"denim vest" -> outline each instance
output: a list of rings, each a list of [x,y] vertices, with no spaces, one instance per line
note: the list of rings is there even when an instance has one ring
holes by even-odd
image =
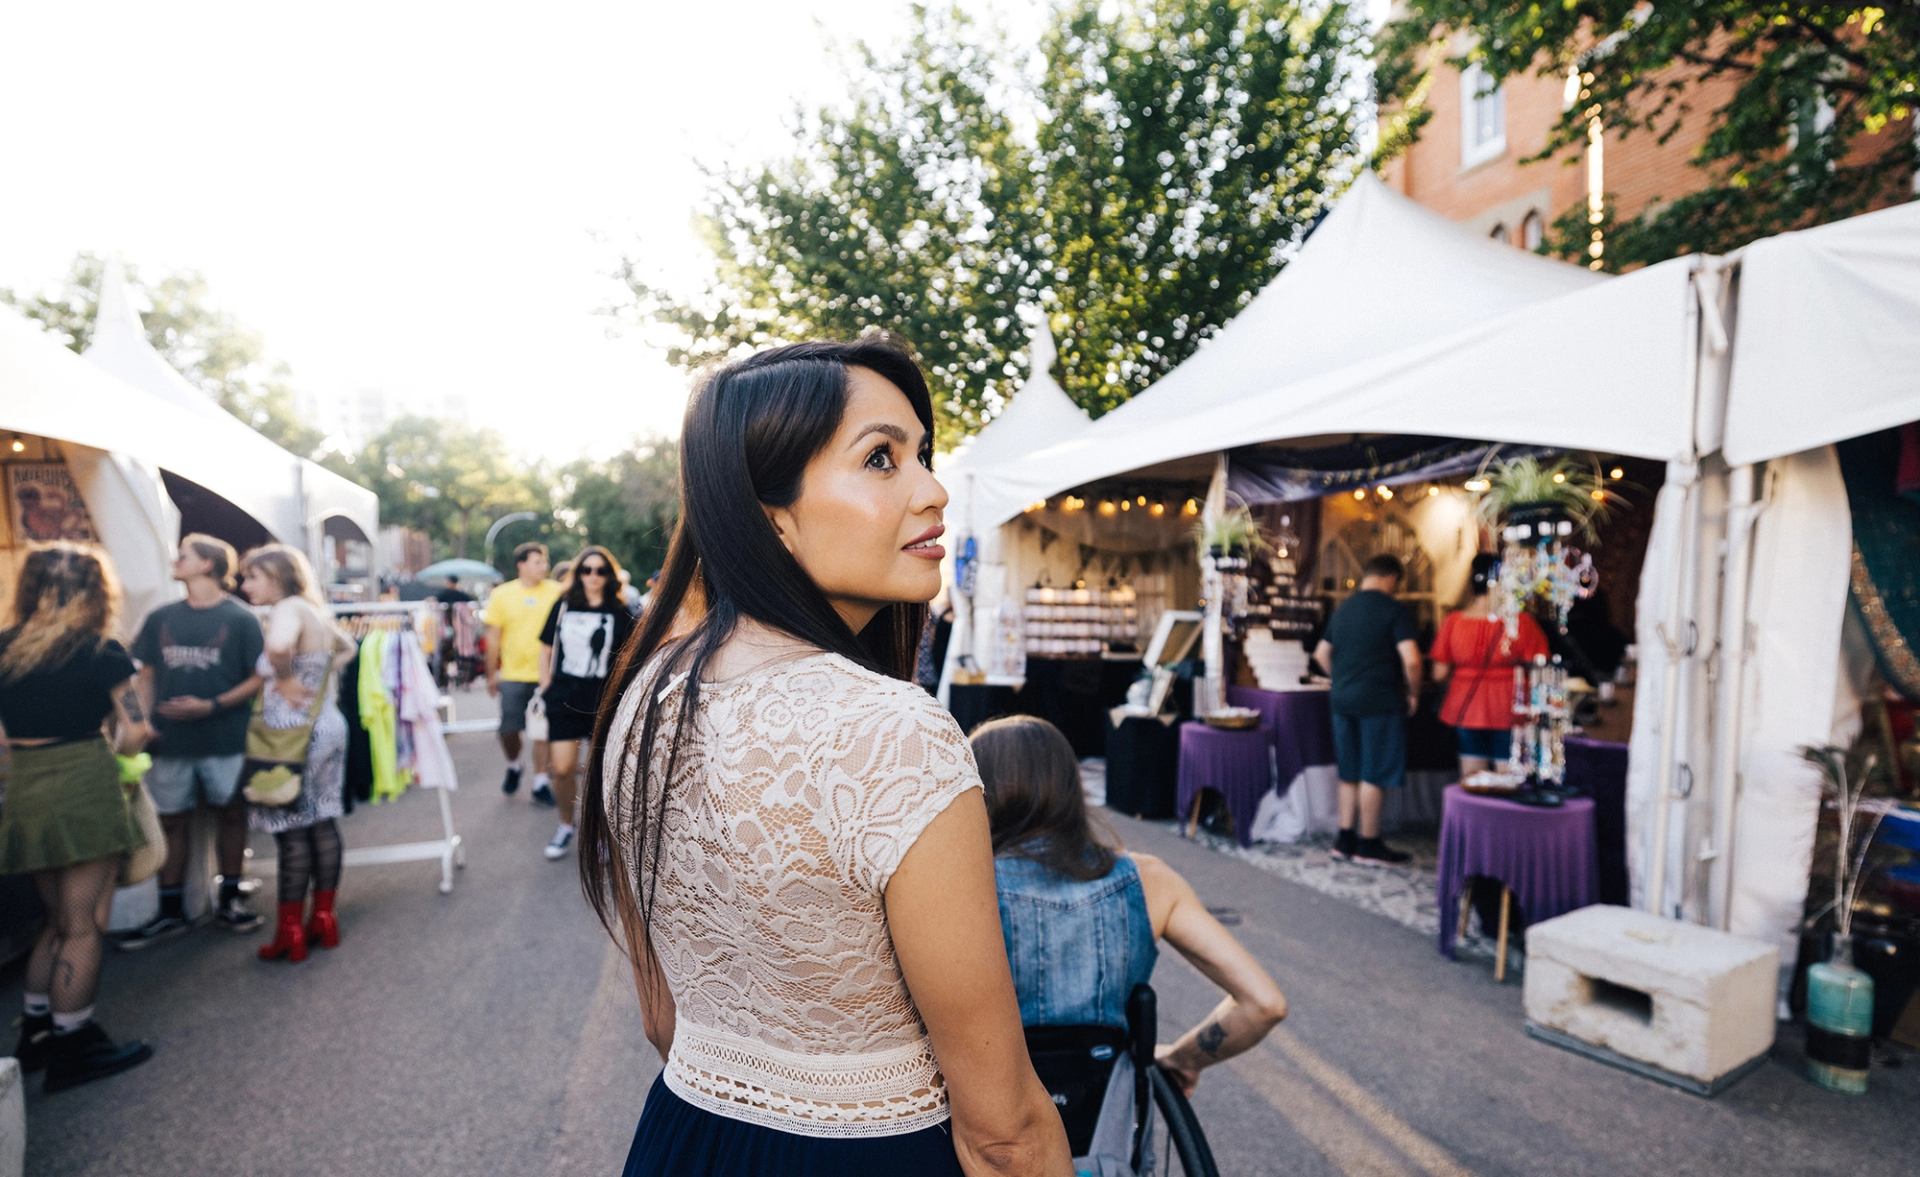
[[[1117,854],[1113,869],[1101,879],[1083,882],[1067,878],[1030,859],[1008,855],[995,859],[999,911],[1024,1026],[1100,1025],[1126,1028],[1126,1001],[1134,985],[1149,981],[1158,952],[1138,871],[1130,857]]]

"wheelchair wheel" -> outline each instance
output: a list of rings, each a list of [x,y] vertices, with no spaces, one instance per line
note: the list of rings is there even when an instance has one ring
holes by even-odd
[[[1218,1177],[1219,1172],[1204,1134],[1188,1100],[1157,1065],[1150,1072],[1149,1083],[1156,1112],[1142,1147],[1140,1173],[1178,1177]]]

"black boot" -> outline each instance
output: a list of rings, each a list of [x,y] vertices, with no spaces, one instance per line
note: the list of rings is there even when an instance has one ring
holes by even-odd
[[[135,1041],[120,1045],[114,1044],[97,1022],[89,1021],[78,1029],[53,1036],[49,1050],[44,1091],[52,1093],[116,1074],[144,1063],[152,1056],[152,1048],[143,1042]]]
[[[20,1040],[13,1053],[22,1071],[26,1073],[36,1072],[46,1067],[53,1034],[53,1022],[50,1014],[29,1015],[22,1016]]]

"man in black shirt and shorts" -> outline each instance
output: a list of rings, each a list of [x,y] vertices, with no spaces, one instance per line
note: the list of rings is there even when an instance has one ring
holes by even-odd
[[[1358,590],[1335,611],[1312,657],[1332,675],[1331,706],[1339,785],[1339,832],[1331,853],[1335,858],[1376,865],[1395,865],[1407,862],[1411,856],[1387,846],[1378,835],[1385,790],[1405,784],[1407,720],[1417,707],[1422,665],[1414,618],[1394,597],[1405,574],[1400,560],[1384,553],[1367,560]]]
[[[247,837],[247,806],[239,788],[252,700],[262,684],[256,668],[265,643],[261,626],[249,609],[229,594],[238,560],[231,545],[208,535],[190,534],[182,539],[173,566],[174,578],[186,585],[186,600],[159,607],[145,619],[131,652],[141,667],[135,683],[158,731],[146,780],[167,837],[168,855],[160,876],[160,910],[153,920],[119,939],[121,949],[138,949],[188,930],[183,894],[189,831],[194,810],[203,805],[218,814],[217,859],[222,881],[215,922],[233,932],[251,932],[263,922],[248,906],[240,890]]]

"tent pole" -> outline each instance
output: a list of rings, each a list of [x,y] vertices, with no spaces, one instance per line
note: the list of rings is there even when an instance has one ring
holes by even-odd
[[[1212,713],[1225,705],[1223,617],[1222,600],[1223,578],[1210,562],[1203,559],[1202,582],[1206,605],[1203,639],[1203,655],[1205,667],[1202,703],[1194,709],[1201,717]],[[1216,455],[1215,467],[1205,503],[1204,521],[1209,531],[1226,514],[1228,459],[1224,451]]]
[[[1671,591],[1665,615],[1659,627],[1667,661],[1663,673],[1663,716],[1655,807],[1650,882],[1645,896],[1646,910],[1657,915],[1666,915],[1665,895],[1676,758],[1682,750],[1676,733],[1681,717],[1682,691],[1691,687],[1688,669],[1698,639],[1691,619],[1683,620],[1692,588],[1699,503],[1699,468],[1695,462],[1675,463],[1671,467],[1680,480],[1683,497],[1679,536],[1675,548],[1679,564],[1673,570]]]
[[[1712,926],[1728,931],[1732,896],[1734,823],[1739,794],[1745,668],[1749,646],[1748,619],[1754,528],[1766,505],[1764,496],[1756,496],[1756,468],[1749,464],[1729,471],[1728,546],[1724,570],[1719,649],[1721,656],[1715,706],[1716,727],[1711,788],[1713,820],[1709,870],[1709,920]]]

